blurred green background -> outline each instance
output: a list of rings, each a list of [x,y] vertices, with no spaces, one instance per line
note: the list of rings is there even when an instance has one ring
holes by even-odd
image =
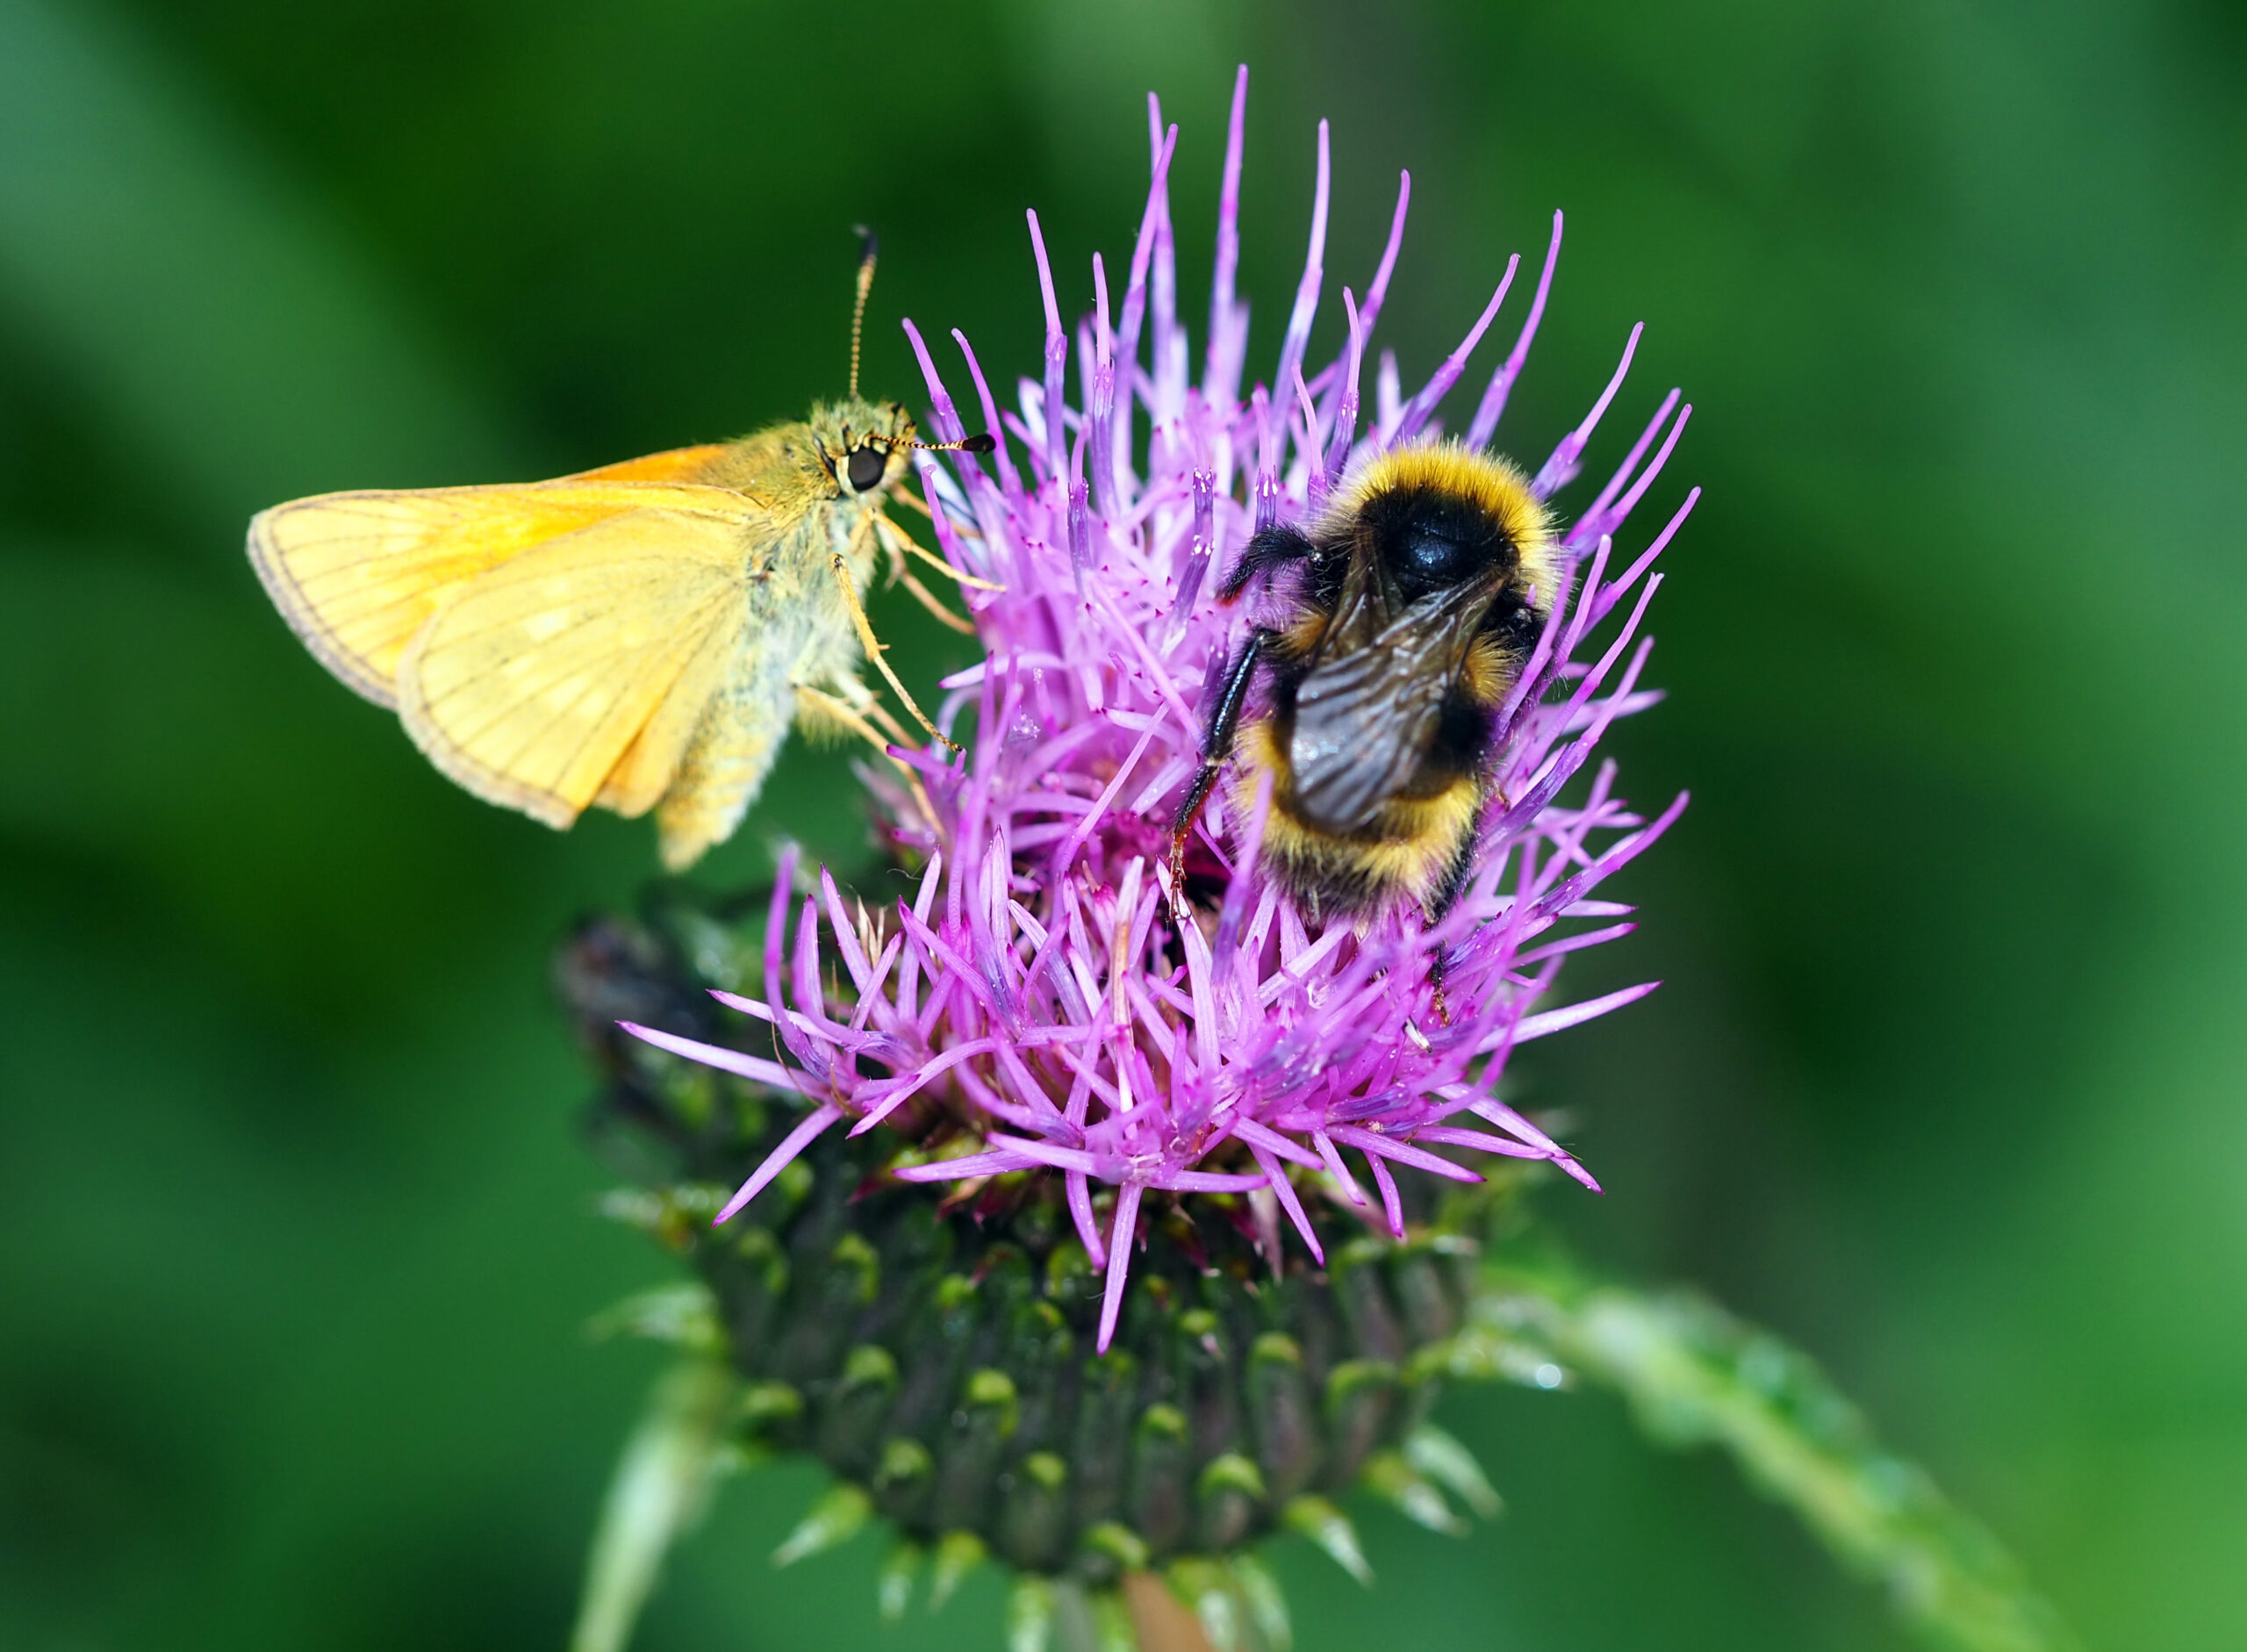
[[[262,598],[240,549],[251,511],[312,491],[543,476],[793,415],[843,382],[854,219],[884,230],[867,385],[920,400],[895,318],[966,329],[998,375],[1035,367],[1040,326],[1022,209],[1040,208],[1071,312],[1090,303],[1089,253],[1126,258],[1144,184],[1146,90],[1184,126],[1174,174],[1186,311],[1197,343],[1231,68],[1253,64],[1244,272],[1266,373],[1303,250],[1316,117],[1334,120],[1333,285],[1365,283],[1404,165],[1414,216],[1384,327],[1412,378],[1464,329],[1509,250],[1537,257],[1554,205],[1571,224],[1552,311],[1501,439],[1537,458],[1596,393],[1631,322],[1649,324],[1639,368],[1591,456],[1610,460],[1672,382],[1702,408],[1648,512],[1706,485],[1655,616],[1669,701],[1616,739],[1633,796],[1696,794],[1683,825],[1627,880],[1647,927],[1576,984],[1664,976],[1654,1001],[1524,1059],[1524,1094],[1571,1111],[1610,1196],[1549,1199],[1590,1257],[1650,1280],[1691,1278],[1803,1342],[2014,1550],[2095,1648],[2166,1652],[2247,1644],[2247,22],[2234,4],[1278,4],[799,6],[708,0],[0,2],[0,1627],[8,1648],[557,1648],[607,1469],[660,1356],[585,1340],[585,1318],[669,1266],[589,1208],[604,1180],[575,1133],[586,1083],[544,984],[549,946],[573,913],[626,898],[653,866],[649,828],[599,817],[565,837],[469,800],[304,655]],[[1511,1501],[1506,1519],[1454,1545],[1360,1511],[1380,1586],[1362,1594],[1299,1546],[1277,1547],[1307,1648],[1897,1648],[1884,1609],[1714,1458],[1648,1450],[1612,1401],[1505,1392],[1446,1401]],[[673,1566],[643,1648],[995,1647],[1001,1587],[987,1574],[940,1620],[875,1624],[872,1539],[778,1576],[763,1559],[815,1483],[793,1469],[736,1483]],[[863,834],[837,798],[842,756],[796,751],[708,882],[754,878],[784,830],[849,861]],[[908,602],[887,600],[908,675],[946,657]]]

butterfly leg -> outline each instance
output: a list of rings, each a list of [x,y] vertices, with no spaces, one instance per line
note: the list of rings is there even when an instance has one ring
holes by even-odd
[[[913,574],[904,559],[905,550],[927,554],[885,517],[876,512],[871,519],[887,554],[893,583],[901,583],[932,616],[948,628],[963,635],[975,636],[973,621],[951,611]],[[937,564],[964,580],[970,579],[938,560]]]
[[[866,703],[871,696],[842,696],[801,682],[794,684],[799,724],[815,737],[840,733],[858,737],[887,758],[892,739],[898,737],[894,721],[880,712],[880,707]],[[891,727],[879,729],[873,719],[878,715]]]
[[[899,543],[894,549],[925,562],[960,584],[978,589],[997,592],[1005,590],[1004,585],[964,572],[901,531],[878,507],[872,514],[881,527],[897,536]],[[908,494],[898,493],[896,497],[926,510]],[[973,532],[956,528],[958,532]]]
[[[917,772],[891,751],[892,743],[901,745],[908,743],[904,731],[862,685],[856,685],[865,701],[858,705],[806,684],[795,686],[801,717],[807,721],[831,722],[859,736],[898,769],[915,803],[932,831],[940,831],[937,815]],[[873,725],[877,718],[889,725],[887,736]]]
[[[913,744],[912,737],[897,719],[856,675],[845,670],[832,674],[829,679],[833,696],[839,704],[879,730],[885,739],[907,747]],[[808,693],[829,698],[826,692],[800,682],[798,688],[799,698]]]
[[[865,509],[859,516],[851,531],[846,556],[853,566],[870,560],[865,557],[864,540],[873,538],[884,553],[890,583],[896,583],[904,571],[903,556],[891,537],[880,532],[881,520],[878,506]]]
[[[830,557],[831,568],[866,656],[914,717],[930,736],[956,754],[963,750],[937,729],[886,661],[884,646],[876,638],[858,597],[844,554],[836,551]]]

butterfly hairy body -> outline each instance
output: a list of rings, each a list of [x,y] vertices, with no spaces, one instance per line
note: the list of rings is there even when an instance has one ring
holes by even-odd
[[[853,604],[873,571],[879,505],[905,472],[915,427],[904,407],[851,398],[738,442],[674,450],[551,481],[521,485],[332,493],[272,507],[252,521],[248,553],[269,596],[316,657],[357,693],[398,712],[408,735],[438,768],[476,795],[564,829],[590,806],[657,817],[663,863],[678,871],[730,835],[760,791],[792,722],[830,695],[852,707],[867,704]]]

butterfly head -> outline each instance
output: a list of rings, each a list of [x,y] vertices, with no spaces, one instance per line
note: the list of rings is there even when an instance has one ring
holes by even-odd
[[[902,479],[909,463],[908,455],[915,443],[915,426],[906,408],[898,403],[875,403],[851,398],[815,407],[808,422],[815,447],[844,498],[877,494]]]
[[[913,418],[901,403],[872,403],[853,397],[815,407],[808,421],[815,449],[843,498],[877,495],[904,478],[912,449],[942,451],[958,449],[979,454],[991,452],[995,445],[992,437],[981,434],[950,442],[920,442]]]

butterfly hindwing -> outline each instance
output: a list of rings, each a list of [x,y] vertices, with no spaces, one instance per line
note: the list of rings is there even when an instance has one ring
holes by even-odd
[[[715,490],[656,490],[717,495],[724,508],[658,506],[632,510],[550,539],[471,578],[418,630],[401,657],[397,676],[398,712],[410,736],[439,768],[477,795],[564,827],[596,800],[627,814],[643,812],[659,797],[741,640],[755,514],[738,497]]]

